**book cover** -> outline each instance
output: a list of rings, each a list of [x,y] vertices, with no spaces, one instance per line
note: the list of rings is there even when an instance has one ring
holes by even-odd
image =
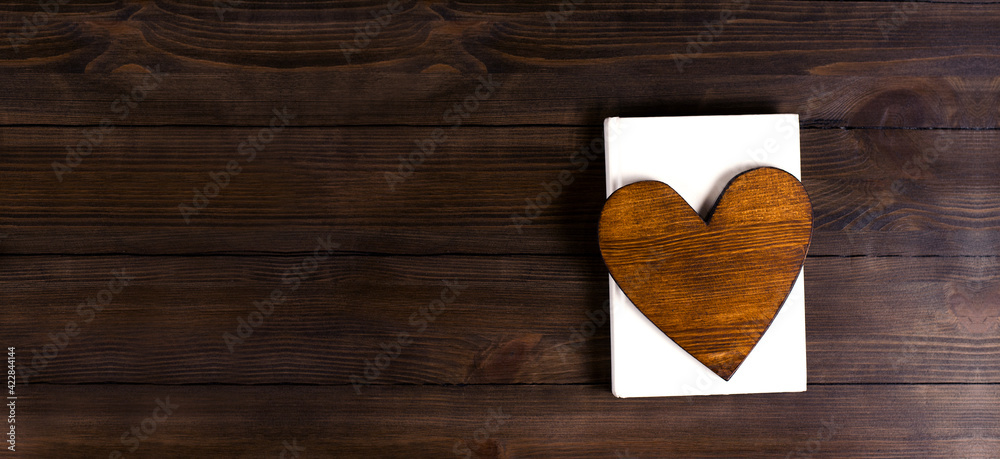
[[[656,180],[668,184],[704,218],[730,179],[742,172],[756,167],[769,166],[784,170],[801,180],[798,116],[794,114],[761,115],[625,118],[605,119],[605,140],[607,196],[620,187],[642,180]],[[806,390],[806,357],[804,275],[801,271],[791,292],[765,334],[729,381],[723,380],[672,341],[637,309],[609,276],[612,365],[612,391],[618,397],[685,396],[777,392],[800,392]]]

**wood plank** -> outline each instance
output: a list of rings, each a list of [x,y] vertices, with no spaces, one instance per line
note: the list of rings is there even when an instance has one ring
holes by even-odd
[[[621,71],[566,74],[497,73],[465,74],[443,73],[408,74],[313,70],[307,73],[223,70],[190,74],[161,66],[166,76],[154,85],[145,81],[143,71],[90,75],[47,73],[4,76],[9,88],[20,88],[0,94],[0,125],[98,125],[103,119],[118,125],[205,125],[266,126],[276,105],[293,107],[301,115],[296,123],[305,126],[404,125],[451,126],[460,121],[464,125],[596,125],[609,116],[678,116],[775,113],[798,113],[803,127],[914,127],[993,128],[1000,126],[996,110],[999,79],[972,77],[900,77],[801,75],[781,76],[765,75],[749,77],[723,73],[696,77],[666,72],[643,76],[636,82],[623,81],[631,74],[626,65]],[[481,85],[480,76],[499,88],[487,100],[468,102],[469,110],[461,108]],[[111,105],[123,98],[133,106],[123,120],[122,103]],[[128,97],[136,87],[149,89],[134,99]]]
[[[359,398],[348,387],[269,386],[259,387],[198,386],[45,386],[33,386],[21,395],[17,440],[19,457],[104,457],[116,449],[125,453],[136,444],[135,455],[163,457],[276,456],[288,445],[303,448],[302,457],[652,457],[826,457],[861,458],[953,457],[990,458],[1000,445],[997,412],[990,408],[1000,394],[996,386],[811,386],[805,393],[616,400],[606,386],[469,386],[465,387],[387,386]],[[135,426],[144,439],[140,442],[131,434],[121,438]],[[171,415],[156,407],[170,399]],[[143,421],[150,435],[141,432]]]
[[[4,257],[0,267],[0,345],[17,347],[31,383],[87,384],[101,382],[183,384],[220,383],[247,384],[356,384],[359,393],[383,384],[558,384],[609,383],[610,377],[609,331],[602,305],[607,299],[607,275],[598,257],[400,257],[336,256],[323,262],[296,288],[282,281],[284,271],[307,262],[305,257],[31,257]],[[993,357],[1000,344],[1000,311],[995,301],[1000,258],[821,257],[808,259],[805,270],[809,382],[827,383],[1000,383],[1000,363]],[[274,289],[280,289],[287,300],[277,303],[269,316],[254,315],[255,303],[265,301]],[[116,294],[101,293],[121,270],[135,279]],[[88,303],[88,298],[109,300],[101,312]],[[459,285],[457,298],[446,290],[445,280]],[[78,330],[75,336],[62,336],[71,321]],[[44,356],[33,365],[36,351]],[[302,242],[311,251],[314,240]],[[400,345],[399,333],[409,334]],[[451,303],[434,302],[443,297]]]
[[[7,254],[132,253],[136,254],[281,253],[302,250],[301,242],[334,234],[340,251],[403,254],[473,253],[597,254],[596,226],[604,199],[603,133],[595,127],[464,127],[440,133],[448,138],[435,143],[433,127],[287,128],[273,135],[258,128],[119,128],[91,142],[81,129],[34,127],[3,130],[0,176],[5,191],[0,207],[0,252]],[[997,131],[807,129],[802,131],[803,182],[813,202],[815,231],[811,255],[996,255],[1000,246],[1000,215],[997,210],[999,160],[991,148],[1000,138]],[[246,154],[248,135],[266,139],[252,162]],[[74,163],[66,147],[80,145],[84,152],[97,142],[93,152]],[[221,174],[235,160],[240,174]],[[220,192],[216,183],[229,182]],[[762,149],[748,155],[767,155]]]
[[[1000,420],[992,406],[1000,394],[998,276],[1000,270],[999,157],[993,153],[1000,125],[995,34],[1000,11],[977,2],[766,0],[743,6],[735,1],[577,2],[570,12],[566,0],[529,2],[406,0],[362,49],[343,51],[389,0],[313,1],[71,0],[48,18],[37,2],[0,0],[0,319],[0,346],[17,346],[19,367],[37,371],[17,387],[19,457],[155,457],[282,456],[294,443],[314,457],[993,457],[1000,448]],[[691,115],[786,112],[801,114],[804,183],[816,209],[814,248],[805,265],[810,389],[807,393],[619,401],[610,395],[608,333],[601,304],[607,295],[607,275],[597,254],[596,223],[604,195],[602,151],[594,147],[586,164],[571,156],[601,136],[599,125],[605,116]],[[179,209],[233,160],[241,167],[188,223]],[[439,127],[449,137],[391,187],[385,176]],[[116,129],[90,138],[98,146],[59,180],[52,166],[100,124]],[[242,141],[261,135],[284,106],[296,116],[248,162]],[[511,220],[565,171],[574,179],[527,221]],[[44,22],[20,41],[23,19],[42,17]],[[177,412],[157,421],[157,408],[169,397]],[[289,269],[305,270],[301,283],[288,278]]]
[[[878,69],[897,75],[955,75],[956,64],[994,58],[988,52],[990,27],[999,13],[977,5],[944,3],[908,5],[898,2],[763,1],[689,2],[589,2],[558,18],[559,0],[514,4],[488,1],[454,2],[400,1],[390,13],[384,0],[363,0],[335,6],[332,2],[246,2],[223,8],[191,0],[166,0],[123,2],[92,0],[48,16],[37,33],[23,29],[22,16],[35,13],[20,3],[4,1],[4,32],[22,33],[18,40],[4,42],[2,58],[7,62],[68,70],[108,71],[154,58],[171,67],[215,69],[225,65],[267,68],[297,68],[353,66],[416,72],[438,65],[465,72],[555,69],[569,73],[571,68],[611,68],[625,61],[646,73],[676,69],[672,55],[685,53],[701,34],[701,46],[690,49],[692,62],[681,70],[693,74],[728,73],[734,63],[753,74],[856,74]],[[381,16],[383,24],[370,26],[367,43],[357,32],[373,21],[372,13]],[[99,53],[88,59],[76,52],[91,46]],[[967,32],[942,26],[956,21],[968,25]],[[341,44],[358,48],[345,53]],[[975,74],[976,67],[958,67]],[[977,69],[982,76],[991,76],[984,68]],[[895,24],[885,24],[905,12]]]
[[[918,381],[982,383],[1000,378],[988,355],[995,352],[1000,334],[1000,306],[996,301],[996,278],[1000,261],[993,257],[929,258],[838,258],[809,258],[805,274],[809,381],[827,383],[888,381],[901,383]]]
[[[451,125],[444,112],[474,94],[480,77],[493,77],[502,88],[462,122],[484,124],[594,124],[607,116],[798,112],[807,123],[842,126],[998,127],[996,62],[990,33],[1000,13],[973,3],[763,1],[741,10],[743,2],[588,2],[559,17],[560,0],[519,4],[484,2],[400,2],[400,8],[366,46],[351,51],[358,34],[388,2],[367,0],[335,5],[329,2],[244,2],[222,9],[189,0],[118,2],[90,0],[67,5],[15,49],[10,39],[0,43],[0,69],[9,90],[0,95],[0,124],[92,125],[117,116],[110,104],[139,87],[148,87],[123,124],[266,125],[272,105],[283,102],[298,107],[304,125],[392,124]],[[0,2],[0,36],[22,33],[23,17],[36,13],[22,3]],[[169,74],[154,86],[142,83],[145,66]],[[705,26],[729,11],[733,15],[720,29]],[[705,45],[690,45],[701,37]]]

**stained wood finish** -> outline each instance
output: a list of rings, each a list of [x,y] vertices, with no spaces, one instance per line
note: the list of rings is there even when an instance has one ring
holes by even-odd
[[[331,235],[344,253],[415,254],[471,253],[484,254],[598,255],[597,222],[605,199],[603,149],[590,150],[592,141],[602,136],[600,123],[590,127],[459,127],[402,181],[391,190],[385,173],[399,173],[401,159],[433,131],[425,127],[286,128],[249,164],[236,149],[260,128],[119,128],[59,182],[51,163],[66,160],[66,145],[75,145],[84,136],[79,128],[25,127],[0,129],[4,136],[0,178],[5,193],[0,208],[0,254],[224,254],[299,253],[311,251],[310,241]],[[999,131],[943,130],[804,130],[801,135],[803,182],[815,207],[812,255],[992,256],[1000,245],[1000,180],[1000,158],[993,149],[1000,141]],[[193,202],[196,188],[204,189],[212,172],[223,171],[230,160],[241,160],[243,170],[187,224],[177,206]],[[554,197],[546,189],[565,169],[574,179]]]
[[[84,384],[105,381],[147,385],[240,384],[351,384],[351,376],[364,377],[367,367],[403,332],[413,333],[413,341],[360,390],[382,385],[610,384],[609,326],[601,308],[607,298],[607,274],[599,257],[353,256],[328,259],[231,353],[222,336],[234,332],[272,289],[290,287],[281,281],[282,274],[302,261],[297,257],[92,257],[8,256],[0,266],[0,305],[16,305],[29,312],[5,315],[0,341],[16,346],[29,360],[72,320],[81,331],[29,381],[28,394],[38,384]],[[808,382],[829,384],[1000,383],[1000,362],[994,355],[1000,344],[1000,311],[995,302],[1000,266],[994,257],[811,257],[805,265]],[[123,270],[135,279],[101,313],[77,312],[77,306],[106,288],[112,272]],[[444,279],[454,279],[468,287],[424,328],[419,311],[440,297]],[[346,308],[362,294],[368,308]]]
[[[765,74],[749,77],[720,73],[690,75],[701,63],[680,74],[666,55],[654,73],[641,72],[628,60],[606,68],[566,73],[573,63],[543,65],[537,69],[458,72],[437,63],[421,73],[404,73],[390,67],[373,79],[366,70],[331,67],[312,67],[295,71],[253,68],[252,73],[186,60],[167,68],[161,59],[149,59],[142,63],[168,74],[127,117],[127,125],[267,126],[274,106],[288,105],[299,115],[295,126],[360,126],[383,125],[453,126],[458,118],[443,115],[475,91],[479,77],[492,76],[499,90],[461,120],[463,126],[558,125],[595,126],[608,116],[716,115],[721,114],[799,113],[803,128],[857,127],[1000,128],[998,77],[991,75],[945,77],[951,67],[934,70],[932,76],[903,74],[894,66],[879,68],[879,75],[837,74]],[[134,88],[147,71],[137,64],[114,73],[88,74],[75,66],[59,72],[4,74],[5,83],[34,95],[32,100],[21,98],[14,91],[0,93],[0,120],[6,125],[96,125],[103,119],[120,115],[111,111],[111,103]],[[1000,67],[993,56],[980,56],[976,62],[988,69]],[[905,59],[895,48],[881,50],[889,57]],[[853,56],[851,50],[840,50],[847,63]],[[957,59],[940,59],[944,67]],[[852,2],[852,10],[866,7]],[[683,52],[683,44],[670,52]]]
[[[26,400],[23,440],[25,449],[39,451],[39,456],[104,457],[114,450],[128,451],[120,437],[133,426],[141,424],[166,397],[176,408],[136,450],[135,456],[176,458],[196,456],[278,457],[287,446],[305,448],[300,457],[456,457],[537,457],[582,458],[719,456],[726,457],[988,457],[1000,446],[1000,420],[992,405],[1000,395],[996,386],[967,385],[841,386],[811,386],[805,393],[615,400],[608,386],[384,386],[358,397],[348,386],[273,386],[235,387],[205,386],[70,386],[46,385]],[[86,413],[86,419],[66,413],[67,409]],[[191,439],[207,437],[212,440],[194,444]]]
[[[71,0],[34,29],[21,29],[43,10],[39,2],[0,1],[0,347],[17,346],[22,369],[72,320],[82,329],[20,390],[18,457],[194,457],[290,457],[291,447],[305,447],[304,457],[992,457],[1000,444],[992,404],[1000,377],[996,284],[1000,251],[998,61],[994,47],[1000,8],[973,2],[762,1],[758,2],[581,2],[405,1],[358,52],[345,50],[390,1],[311,2],[152,0]],[[810,390],[802,394],[615,401],[610,394],[608,328],[601,315],[608,284],[595,237],[604,194],[600,123],[605,116],[741,114],[800,113],[804,184],[814,203],[814,237],[805,266]],[[317,239],[331,237],[337,248],[231,354],[224,341],[273,289],[290,287],[281,276],[314,254]],[[232,160],[244,160],[238,145],[261,131],[283,107],[296,116],[187,224],[178,209]],[[52,168],[104,121],[116,126],[60,183]],[[392,190],[385,179],[437,127],[448,137]],[[76,308],[104,290],[119,269],[136,278],[87,324]],[[131,452],[121,435],[144,422],[167,395],[180,406]],[[370,381],[368,369],[403,331],[414,339]],[[575,180],[535,214],[525,201],[538,199],[565,169]],[[436,316],[444,279],[470,285]],[[687,56],[689,42],[713,33],[711,41]],[[420,308],[436,319],[420,334]],[[501,425],[489,416],[491,407],[512,417]],[[707,29],[729,9],[732,19]]]
[[[728,381],[759,341],[782,306],[798,276],[808,251],[813,219],[809,198],[801,183],[787,172],[765,166],[744,172],[731,179],[704,221],[668,183],[644,181],[620,187],[608,199],[602,211],[599,226],[599,238],[602,257],[616,283],[639,310],[674,342],[722,378]]]
[[[526,3],[401,1],[398,14],[358,53],[349,52],[361,28],[389,2],[367,0],[335,5],[329,2],[220,2],[220,9],[199,1],[130,1],[88,0],[67,2],[53,18],[16,49],[6,39],[0,42],[0,71],[9,90],[0,94],[0,121],[3,125],[46,124],[96,125],[110,113],[110,103],[133,88],[144,67],[158,67],[170,75],[127,116],[129,125],[266,125],[273,105],[284,102],[301,114],[300,125],[320,126],[369,124],[450,125],[442,113],[474,92],[478,76],[493,75],[503,90],[462,122],[488,125],[533,124],[596,125],[605,116],[674,115],[749,113],[798,113],[806,125],[922,127],[999,127],[996,68],[1000,67],[989,33],[1000,16],[992,7],[970,3],[782,1],[732,2],[655,1],[628,3],[590,0],[561,15],[559,0]],[[21,32],[23,17],[39,11],[37,3],[0,1],[0,36]],[[705,47],[689,45],[727,10],[734,15]],[[692,58],[679,71],[675,56]]]

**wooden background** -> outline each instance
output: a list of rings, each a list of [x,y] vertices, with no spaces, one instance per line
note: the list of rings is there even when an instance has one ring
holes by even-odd
[[[70,0],[59,6],[1,0],[0,24],[0,347],[16,346],[18,371],[17,450],[11,457],[283,457],[373,457],[1000,457],[1000,334],[1000,196],[1000,156],[994,153],[1000,122],[1000,7],[974,3],[795,1],[502,2],[316,1]],[[587,151],[606,116],[743,114],[800,113],[804,185],[814,201],[815,232],[806,270],[809,389],[806,393],[618,400],[610,392],[609,335],[599,311],[607,295],[607,275],[597,251],[596,222],[604,197],[603,151]],[[178,209],[232,160],[242,169],[187,223]],[[525,223],[512,219],[566,169],[574,180]],[[405,158],[437,129],[447,138],[415,165]],[[82,142],[93,150],[60,177],[52,167]],[[276,288],[288,295],[266,318],[251,313]],[[249,135],[267,139],[252,162],[239,150]],[[438,303],[446,279],[461,286],[453,302]],[[286,270],[315,266],[293,291]],[[257,323],[231,351],[223,336]],[[285,109],[289,127],[271,131],[273,113]],[[336,246],[330,258],[317,245],[318,238]],[[403,163],[406,179],[386,181]],[[167,417],[157,406],[166,399],[175,407]],[[112,273],[131,278],[123,288]],[[107,303],[98,312],[88,297]]]

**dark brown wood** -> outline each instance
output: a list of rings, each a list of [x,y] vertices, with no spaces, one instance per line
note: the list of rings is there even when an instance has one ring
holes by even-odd
[[[20,392],[17,457],[217,457],[279,457],[295,441],[312,457],[993,457],[1000,446],[994,403],[1000,380],[998,290],[1000,243],[1000,132],[996,5],[959,2],[774,0],[742,1],[400,1],[398,8],[388,0],[316,1],[77,0],[54,2],[0,0],[0,346],[18,346],[18,368],[31,368],[34,355],[76,319],[81,329]],[[599,126],[606,116],[751,114],[798,113],[802,122],[802,182],[814,201],[814,237],[805,268],[809,390],[803,394],[615,401],[610,394],[608,327],[601,315],[608,284],[595,237],[605,189]],[[239,144],[260,133],[283,108],[295,117],[187,224],[178,209],[232,160],[243,160]],[[338,246],[231,354],[225,340],[273,289],[290,287],[281,277],[315,253],[317,239],[330,237]],[[76,307],[102,292],[119,269],[136,278],[86,325]],[[469,285],[419,335],[421,309],[438,311],[445,278]],[[99,145],[59,181],[52,164],[67,161],[67,148],[98,137]],[[370,381],[365,375],[400,332],[413,332],[412,342]],[[564,169],[575,179],[536,214],[528,207]],[[448,136],[408,174],[405,159],[437,129]],[[158,399],[169,396],[180,407],[150,433]],[[121,437],[135,426],[144,437],[133,452]],[[402,168],[407,177],[390,189],[385,174]],[[500,427],[489,409],[512,416]],[[116,129],[97,137],[102,120]],[[362,45],[364,28],[380,30]]]
[[[450,131],[448,139],[391,190],[385,175],[413,165],[399,159],[432,133],[427,127],[290,128],[278,134],[201,212],[185,224],[177,205],[194,202],[195,188],[203,188],[231,160],[244,160],[236,148],[260,128],[119,128],[59,182],[51,163],[66,161],[66,146],[78,143],[83,135],[79,128],[24,127],[4,129],[0,178],[5,193],[0,206],[0,254],[130,253],[135,254],[233,254],[286,253],[312,250],[308,242],[331,234],[340,245],[337,251],[406,254],[476,253],[481,254],[583,254],[598,256],[597,221],[605,198],[603,150],[590,151],[591,142],[602,135],[600,126],[586,127],[464,127]],[[802,131],[802,175],[815,209],[812,255],[993,256],[1000,245],[1000,180],[1000,158],[993,149],[1000,141],[1000,132],[957,130],[806,130]],[[575,178],[550,204],[536,210],[527,201],[547,202],[546,184],[557,180],[564,169]]]
[[[82,329],[28,383],[87,384],[106,381],[133,384],[351,384],[351,376],[363,378],[362,393],[375,386],[397,384],[610,384],[610,330],[602,308],[608,294],[608,279],[599,257],[481,256],[379,257],[338,256],[324,263],[248,337],[229,351],[222,335],[237,332],[237,327],[274,288],[283,288],[282,273],[300,263],[301,257],[75,257],[41,256],[0,258],[0,303],[3,313],[0,341],[19,348],[25,368],[31,368],[31,358],[74,320]],[[993,355],[1000,344],[1000,325],[995,300],[1000,268],[996,257],[808,257],[805,268],[808,382],[833,384],[1000,383],[1000,361]],[[119,269],[136,278],[88,323],[89,307],[82,316],[75,308],[100,292]],[[441,295],[443,279],[455,279],[470,286],[423,330],[420,311]],[[371,380],[364,373],[402,331],[414,334],[413,341]]]
[[[641,181],[619,188],[608,199],[602,211],[599,226],[599,238],[602,257],[616,283],[639,310],[674,342],[726,381],[730,379],[769,327],[795,283],[807,254],[811,235],[813,217],[808,195],[800,182],[787,172],[775,168],[763,167],[743,172],[731,179],[704,221],[669,184],[653,181]]]
[[[170,75],[127,116],[130,125],[266,125],[275,103],[296,107],[302,125],[321,126],[355,124],[450,125],[443,112],[473,93],[478,77],[493,76],[503,87],[463,124],[597,124],[606,116],[756,113],[800,113],[807,124],[846,126],[943,127],[998,127],[996,58],[990,36],[1000,11],[970,3],[789,1],[721,2],[637,2],[589,1],[567,13],[559,0],[503,5],[484,2],[400,2],[400,12],[359,52],[350,52],[361,27],[389,2],[365,0],[343,4],[307,2],[280,3],[221,2],[223,9],[198,1],[72,1],[15,50],[6,39],[7,33],[21,33],[22,18],[40,11],[36,2],[0,1],[5,39],[0,45],[0,71],[9,90],[0,94],[0,124],[96,125],[110,114],[110,103],[134,88],[143,66],[157,67]],[[727,10],[732,16],[710,40],[702,33]]]
[[[445,112],[464,101],[480,84],[477,78],[491,75],[499,86],[495,94],[462,119],[462,125],[600,125],[603,118],[613,116],[664,116],[774,113],[798,113],[804,127],[859,127],[1000,128],[997,86],[1000,82],[992,76],[953,76],[896,75],[894,66],[881,71],[892,76],[862,75],[748,75],[676,73],[666,61],[658,72],[649,74],[634,71],[627,61],[612,68],[557,74],[558,68],[542,68],[537,71],[452,73],[448,72],[405,73],[391,68],[373,79],[366,71],[319,68],[300,69],[294,72],[251,68],[243,70],[218,69],[183,60],[192,67],[160,68],[168,74],[127,117],[127,125],[198,125],[267,126],[273,107],[285,105],[297,112],[296,126],[418,125],[451,127],[457,118],[444,118]],[[73,71],[3,75],[9,87],[33,94],[34,100],[17,97],[17,91],[0,92],[0,121],[7,126],[43,124],[93,126],[106,118],[118,116],[109,106],[141,81],[143,70],[132,67],[133,72],[91,75]],[[865,8],[854,3],[849,8]]]
[[[850,458],[927,457],[935,458],[990,457],[1000,445],[1000,416],[991,407],[1000,394],[994,385],[811,386],[805,393],[615,400],[607,386],[382,386],[359,397],[346,386],[141,386],[119,385],[75,386],[47,385],[33,387],[24,400],[22,447],[33,457],[107,457],[112,450],[128,452],[121,435],[151,416],[159,401],[177,406],[136,449],[136,457],[278,457],[286,444],[305,448],[300,457],[544,457],[587,458],[650,457],[845,457]]]

